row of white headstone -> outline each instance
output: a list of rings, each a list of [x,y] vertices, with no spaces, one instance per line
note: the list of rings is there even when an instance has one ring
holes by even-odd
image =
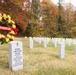
[[[29,48],[32,49],[34,45],[33,43],[33,39],[34,40],[40,44],[43,42],[43,43],[44,48],[46,48],[48,43],[49,43],[51,39],[53,44],[55,48],[56,47],[57,47],[58,44],[63,43],[65,44],[66,41],[69,47],[70,46],[72,42],[73,43],[75,44],[76,43],[76,39],[72,39],[66,38],[68,39],[60,38],[51,38],[53,39],[49,38],[43,37],[45,38],[39,37],[41,38],[37,37],[33,37],[35,38],[29,37]]]
[[[74,45],[74,52],[76,55],[76,40],[75,39],[71,39],[67,38],[68,39],[60,38],[52,38],[52,39],[44,37],[45,38],[39,37],[41,38],[37,37],[33,37],[35,38],[29,37],[29,48],[32,49],[33,49],[34,46],[33,41],[34,40],[40,44],[43,42],[45,44],[43,45],[45,49],[46,48],[48,43],[49,43],[51,39],[54,45],[54,47],[57,47],[57,43],[59,46],[59,53],[58,51],[59,55],[59,58],[62,58],[60,59],[64,58],[65,52],[65,40],[67,43],[69,47],[73,41]]]
[[[34,46],[33,41],[34,40],[40,44],[43,42],[44,42],[44,46],[43,44],[44,48],[46,48],[48,43],[50,40],[50,38],[35,38],[29,37],[29,47],[31,50]]]
[[[58,43],[59,45],[59,43],[63,43],[67,42],[68,46],[70,46],[72,42],[74,45],[76,43],[76,39],[66,38],[67,39],[61,38],[52,38],[52,40],[53,44],[57,44],[54,46],[56,47]]]

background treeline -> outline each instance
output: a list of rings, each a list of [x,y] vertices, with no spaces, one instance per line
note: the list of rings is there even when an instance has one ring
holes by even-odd
[[[3,0],[0,0],[0,8],[0,12],[6,13],[10,15],[11,15],[12,19],[16,22],[16,24],[19,29],[19,35],[22,36],[33,36],[31,37],[37,36],[41,36],[56,37],[70,37],[75,38],[76,36],[76,10],[72,4],[71,3],[67,3],[65,4],[64,0],[59,0],[59,1],[58,5],[56,5],[49,0],[42,0],[42,2],[39,1],[41,0],[33,0],[31,1],[33,2],[29,2],[32,0],[6,0],[5,1],[3,4],[1,1]],[[25,2],[27,3],[24,3]]]

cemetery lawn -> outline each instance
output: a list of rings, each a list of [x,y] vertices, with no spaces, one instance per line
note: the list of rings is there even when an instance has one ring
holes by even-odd
[[[17,72],[9,70],[8,65],[9,65],[8,60],[8,44],[6,44],[0,45],[0,75],[76,75],[76,55],[74,53],[74,47],[72,43],[71,46],[69,46],[66,44],[65,54],[65,58],[64,59],[60,59],[58,56],[58,47],[53,47],[52,41],[50,41],[47,48],[43,48],[43,42],[42,44],[38,44],[38,43],[34,41],[34,47],[33,49],[29,49],[29,45],[28,47],[29,42],[27,41],[30,39],[21,38],[17,38],[14,40],[17,40],[22,41],[23,45],[23,62],[24,68],[23,70],[15,71]]]

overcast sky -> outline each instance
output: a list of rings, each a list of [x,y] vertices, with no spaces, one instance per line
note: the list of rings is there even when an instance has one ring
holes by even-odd
[[[64,0],[65,3],[70,2],[76,7],[76,0]],[[57,4],[59,0],[50,0],[53,2],[56,4]]]

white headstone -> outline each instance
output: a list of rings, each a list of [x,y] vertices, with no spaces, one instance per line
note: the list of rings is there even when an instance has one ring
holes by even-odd
[[[31,36],[29,39],[29,48],[32,49],[33,49],[33,38]]]
[[[75,38],[73,41],[74,45],[76,42]]]
[[[68,46],[70,46],[72,41],[72,39],[66,39],[68,44]]]
[[[58,46],[57,45],[57,38],[54,38],[53,41],[54,47]]]
[[[25,35],[25,40],[27,38]]]
[[[47,41],[45,37],[44,39],[44,48],[48,47],[47,46]]]
[[[41,38],[39,38],[39,44],[41,44]]]
[[[61,43],[61,38],[58,38],[58,44]]]
[[[39,40],[38,36],[36,40],[38,43],[38,38]]]
[[[46,38],[47,45],[50,41],[50,38]]]
[[[64,53],[65,47],[64,43],[60,43],[59,46],[59,58],[62,58],[60,59],[64,58]]]
[[[62,38],[62,43],[65,43],[65,39]]]
[[[22,42],[18,41],[13,41],[9,43],[9,68],[14,71],[16,71],[20,69],[23,69],[23,53],[22,46]]]

